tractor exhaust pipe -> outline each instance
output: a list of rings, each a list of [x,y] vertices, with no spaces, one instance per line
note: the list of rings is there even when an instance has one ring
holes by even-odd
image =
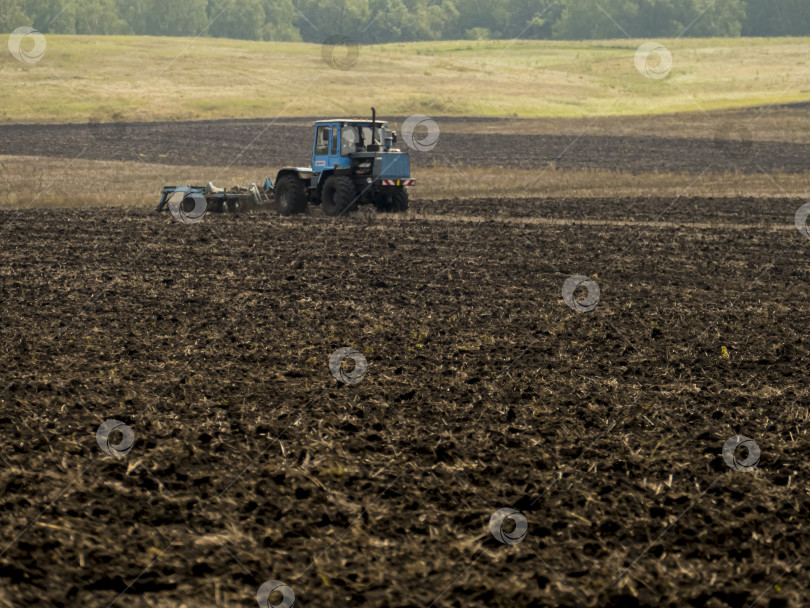
[[[371,138],[372,142],[367,148],[368,151],[379,151],[380,148],[379,143],[376,139],[376,111],[374,107],[372,107],[372,129]]]

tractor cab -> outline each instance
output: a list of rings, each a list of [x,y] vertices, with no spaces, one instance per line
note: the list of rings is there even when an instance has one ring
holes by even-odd
[[[393,143],[396,137],[394,133],[388,129],[386,122],[380,121],[373,125],[371,121],[354,119],[336,119],[314,122],[315,138],[312,154],[312,168],[315,173],[320,173],[329,168],[351,168],[351,159],[353,155],[365,152],[386,152],[393,151]]]

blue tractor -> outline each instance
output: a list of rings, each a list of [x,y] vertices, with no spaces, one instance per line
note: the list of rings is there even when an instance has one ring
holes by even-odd
[[[337,216],[346,213],[360,204],[372,204],[380,211],[405,212],[408,208],[408,187],[416,182],[410,175],[410,156],[395,148],[397,134],[390,130],[385,121],[376,121],[376,111],[372,108],[372,119],[342,119],[316,121],[310,167],[286,168],[279,171],[273,192],[276,211],[285,216],[305,211],[308,203],[319,204],[326,215]]]
[[[287,167],[280,170],[274,183],[268,178],[261,190],[254,185],[247,189],[239,188],[229,192],[209,184],[204,186],[165,187],[158,211],[174,203],[190,209],[203,207],[215,211],[234,211],[265,206],[272,200],[274,208],[282,215],[287,216],[305,212],[309,204],[320,205],[325,215],[338,216],[347,213],[362,204],[373,204],[379,211],[402,212],[407,211],[409,202],[407,188],[416,182],[410,176],[410,156],[394,147],[397,140],[396,133],[388,128],[387,122],[376,120],[376,110],[372,108],[372,119],[334,119],[316,121],[310,167]]]

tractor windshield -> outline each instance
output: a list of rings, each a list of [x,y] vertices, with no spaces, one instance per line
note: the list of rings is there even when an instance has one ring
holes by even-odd
[[[360,151],[364,151],[366,146],[372,144],[372,130],[370,126],[347,124],[343,124],[341,131],[341,155],[345,156],[352,153]],[[375,129],[376,141],[382,145],[382,130],[379,126]]]

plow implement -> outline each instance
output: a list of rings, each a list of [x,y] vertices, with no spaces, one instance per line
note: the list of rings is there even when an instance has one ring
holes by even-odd
[[[247,188],[238,186],[229,189],[218,188],[209,182],[206,186],[167,186],[163,188],[161,198],[157,207],[157,211],[169,210],[174,216],[200,217],[208,212],[220,213],[225,212],[237,213],[257,209],[270,208],[272,202],[274,186],[271,179],[267,179],[263,187],[259,188],[254,184]]]

